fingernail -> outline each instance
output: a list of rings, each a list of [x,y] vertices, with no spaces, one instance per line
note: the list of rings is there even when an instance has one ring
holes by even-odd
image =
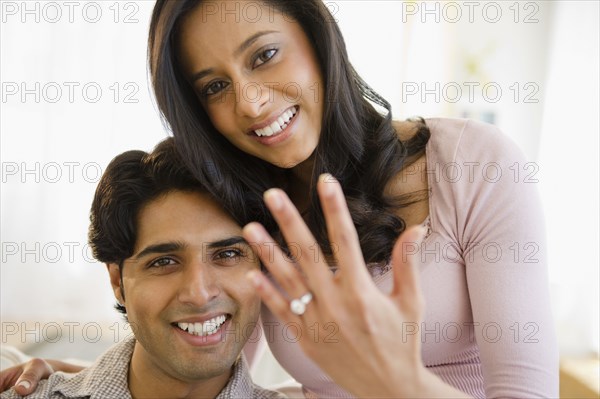
[[[31,387],[31,383],[30,382],[26,380],[23,380],[19,382],[18,381],[17,386],[23,387],[25,389],[29,389]]]
[[[258,272],[254,271],[249,271],[246,275],[246,276],[251,282],[254,286],[256,288],[258,288],[260,285],[260,277]]]
[[[247,224],[243,229],[243,234],[247,236],[250,240],[249,244],[250,243],[257,243],[260,241],[261,237],[261,227],[255,222],[254,222]]]
[[[276,211],[281,209],[283,204],[283,202],[280,194],[277,189],[268,189],[264,194],[264,199],[270,207],[272,210]]]
[[[325,174],[321,174],[319,178],[322,182],[322,194],[323,194],[328,197],[333,195],[334,193],[334,188],[332,184],[336,182],[336,180],[332,175],[328,173],[323,173]]]

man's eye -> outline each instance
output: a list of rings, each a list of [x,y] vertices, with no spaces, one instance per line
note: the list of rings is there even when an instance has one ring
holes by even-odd
[[[208,96],[213,95],[218,93],[222,90],[227,86],[227,83],[223,81],[217,81],[211,83],[205,87],[202,91],[203,96]]]
[[[278,50],[276,49],[268,49],[261,52],[256,59],[254,63],[254,67],[257,67],[267,62],[272,58],[274,57]]]
[[[235,249],[228,249],[219,252],[215,254],[215,258],[218,260],[233,260],[243,256],[243,252],[239,250]]]
[[[149,267],[151,268],[156,267],[156,268],[160,268],[176,264],[175,260],[171,258],[165,258],[160,258],[150,263]]]

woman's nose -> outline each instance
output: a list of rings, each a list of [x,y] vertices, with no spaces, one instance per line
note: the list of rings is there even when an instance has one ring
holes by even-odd
[[[236,114],[239,116],[253,118],[257,118],[264,112],[264,107],[270,100],[270,90],[261,83],[248,81],[238,83],[236,90],[235,103]]]

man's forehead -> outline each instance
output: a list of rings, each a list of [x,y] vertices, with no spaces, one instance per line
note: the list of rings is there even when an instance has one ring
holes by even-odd
[[[137,248],[155,242],[161,242],[178,241],[192,246],[202,242],[209,242],[218,241],[235,236],[241,236],[242,229],[224,209],[206,193],[194,192],[175,191],[166,194],[150,202],[139,211],[138,222]]]

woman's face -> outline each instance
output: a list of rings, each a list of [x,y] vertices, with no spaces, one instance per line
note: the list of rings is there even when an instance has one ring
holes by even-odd
[[[292,168],[310,157],[317,145],[320,133],[323,108],[323,82],[316,55],[303,30],[299,24],[268,6],[254,1],[212,1],[203,3],[185,17],[182,23],[179,40],[179,53],[184,73],[192,85],[215,128],[238,148],[279,167]]]

